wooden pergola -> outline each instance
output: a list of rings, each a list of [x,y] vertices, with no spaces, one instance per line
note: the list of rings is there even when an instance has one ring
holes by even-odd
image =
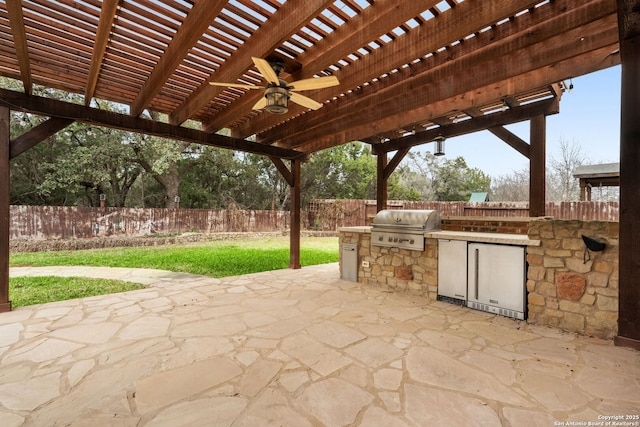
[[[592,191],[593,188],[611,187],[620,187],[620,163],[608,163],[606,164],[588,165],[577,167],[573,172],[573,177],[579,179],[580,197],[580,201],[591,201]]]
[[[621,204],[619,342],[631,346],[640,344],[640,292],[636,280],[640,267],[640,203],[634,195],[640,180],[638,50],[639,0],[411,0],[292,0],[0,0],[0,75],[22,81],[23,91],[0,90],[0,311],[10,310],[8,288],[9,160],[76,121],[268,156],[291,187],[291,268],[299,268],[300,167],[314,152],[356,140],[370,143],[378,162],[377,195],[378,210],[386,205],[386,182],[412,146],[486,129],[531,160],[530,216],[544,216],[545,116],[558,113],[564,80],[622,63]],[[265,84],[251,57],[282,63],[286,69],[278,76],[287,82],[336,75],[339,85],[304,93],[323,107],[313,110],[290,102],[286,114],[275,114],[252,108],[266,92],[238,87],[211,86],[209,81],[257,85]],[[45,115],[49,120],[22,135],[9,135],[10,110]],[[84,96],[84,103],[74,104],[34,95],[34,88],[57,89]],[[95,98],[128,105],[130,114],[118,114],[96,108]],[[505,129],[505,124],[530,121],[530,141],[525,141]],[[163,114],[168,120],[161,122],[141,117],[146,110]],[[182,126],[188,119],[201,123],[200,131]],[[230,138],[215,133],[222,128],[231,129]]]

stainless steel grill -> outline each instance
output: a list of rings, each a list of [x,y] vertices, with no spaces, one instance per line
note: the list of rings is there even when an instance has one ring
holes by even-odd
[[[434,210],[381,210],[375,217],[372,223],[372,245],[377,246],[394,247],[411,250],[416,250],[423,251],[425,247],[425,242],[424,233],[440,229],[441,220],[439,212]]]

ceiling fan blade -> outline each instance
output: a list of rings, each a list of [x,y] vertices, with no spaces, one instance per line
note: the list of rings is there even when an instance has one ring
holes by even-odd
[[[293,92],[289,92],[290,100],[302,106],[309,108],[313,110],[317,110],[324,105],[310,98],[300,94]]]
[[[215,82],[209,82],[209,84],[214,86],[229,87],[233,88],[254,89],[262,89],[266,88],[264,86],[260,86],[244,84],[229,83]]]
[[[280,85],[278,76],[269,63],[269,62],[263,59],[255,57],[251,57],[256,67],[262,75],[268,82],[276,85]]]
[[[327,76],[324,77],[305,79],[293,82],[287,85],[290,89],[295,91],[306,90],[320,89],[339,85],[339,79],[335,76]]]
[[[258,110],[262,109],[266,106],[267,100],[266,102],[266,97],[262,96],[256,103],[252,108],[254,110]]]

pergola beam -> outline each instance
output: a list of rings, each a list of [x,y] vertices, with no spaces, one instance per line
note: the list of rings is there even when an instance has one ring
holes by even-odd
[[[103,59],[105,54],[111,31],[117,12],[119,0],[103,0],[94,47],[92,54],[91,63],[84,96],[85,100],[85,105],[89,106],[93,97],[102,65]]]
[[[338,86],[313,92],[314,99],[331,99],[361,85],[366,81],[377,87],[378,83],[372,82],[395,68],[399,69],[415,60],[448,45],[453,40],[459,40],[481,30],[489,22],[495,23],[530,7],[538,2],[527,0],[496,0],[478,8],[471,2],[459,3],[455,9],[456,14],[444,13],[436,18],[423,23],[419,32],[409,32],[398,37],[391,43],[382,46],[361,57],[343,70],[338,70],[334,73],[342,83]],[[264,114],[237,128],[238,136],[255,134],[277,125],[280,120]],[[293,117],[305,111],[302,107],[292,106],[285,117]],[[265,135],[260,135],[266,142],[278,140],[278,136],[270,136],[268,131]],[[399,25],[391,19],[385,31],[390,32]],[[361,45],[354,45],[354,52],[364,44],[359,37],[352,40]],[[323,110],[323,116],[328,114]],[[329,116],[336,115],[332,112]],[[401,3],[413,3],[407,1]],[[556,8],[555,3],[551,7]]]
[[[246,140],[233,138],[146,119],[88,107],[83,105],[75,104],[37,96],[30,96],[10,90],[0,89],[0,104],[13,109],[19,109],[40,115],[76,121],[84,123],[151,135],[222,148],[262,155],[291,159],[303,156],[300,152],[279,147],[256,144]]]
[[[285,180],[290,187],[293,187],[295,183],[293,173],[291,172],[280,158],[269,156],[270,159],[276,168]]]
[[[144,84],[130,108],[130,115],[135,116],[140,115],[153,98],[162,88],[189,52],[226,4],[226,1],[202,1],[196,2],[190,11],[185,21],[179,28],[151,73]]]
[[[488,127],[487,130],[495,135],[528,159],[530,158],[530,146],[522,139],[501,125]],[[516,99],[511,96],[505,96],[504,101],[507,106],[511,108],[516,108],[521,105]],[[481,111],[476,108],[471,108],[464,111],[472,117],[478,117],[483,115],[482,111]],[[562,92],[554,89],[551,91],[555,96],[559,98],[562,96]]]
[[[530,158],[530,145],[507,129],[501,125],[499,126],[493,126],[486,129],[495,135],[528,159]]]
[[[476,117],[458,123],[454,123],[425,131],[418,132],[414,135],[394,139],[384,143],[371,145],[373,154],[398,150],[405,148],[424,144],[432,141],[439,136],[450,138],[476,132],[498,126],[506,125],[524,121],[536,116],[543,115],[543,116],[555,114],[559,112],[559,98],[550,98],[550,99],[539,101],[502,112]]]
[[[366,134],[353,138],[349,135],[339,136],[338,141],[364,138],[386,130],[381,128],[381,124],[389,122],[389,129],[401,127],[411,122],[397,123],[386,120],[389,116],[424,106],[427,98],[431,104],[458,94],[529,73],[546,66],[553,66],[568,58],[579,57],[599,48],[617,43],[617,34],[615,30],[615,10],[609,2],[603,1],[580,7],[571,7],[570,11],[552,17],[537,11],[514,19],[516,24],[521,20],[531,23],[527,38],[516,31],[517,27],[503,26],[482,33],[441,53],[423,59],[356,90],[327,104],[320,110],[300,116],[284,124],[258,134],[258,141],[268,143],[279,142],[284,146],[301,146],[308,142],[319,140],[329,135],[346,132],[350,128],[369,125]],[[369,70],[361,69],[360,64],[382,54],[380,48],[352,64],[345,72],[366,74]],[[336,95],[329,88],[326,93],[319,91],[317,97],[326,99]],[[539,85],[554,83],[567,77],[564,75]],[[561,1],[551,3],[550,8],[560,7]],[[458,14],[465,3],[455,7]],[[510,95],[515,92],[511,91],[500,96]],[[343,84],[343,76],[337,73]]]
[[[235,53],[236,59],[224,62],[215,73],[215,81],[233,83],[252,66],[251,56],[264,57],[270,54],[297,30],[308,20],[314,17],[330,4],[333,0],[306,0],[302,2],[286,2],[275,12],[273,16],[253,33],[251,38],[241,45]],[[204,81],[170,116],[170,123],[179,125],[225,90],[225,88],[209,85],[209,81]],[[200,2],[209,5],[209,1]]]
[[[367,135],[344,135],[346,142],[364,136],[369,136],[377,130],[386,130],[383,126],[386,117],[424,106],[424,99],[437,102],[479,87],[498,83],[504,80],[528,73],[534,73],[539,69],[546,66],[553,66],[568,55],[574,57],[617,42],[617,35],[615,31],[607,28],[601,34],[594,28],[594,35],[580,42],[578,31],[572,38],[562,35],[516,51],[510,50],[488,62],[481,57],[465,56],[414,76],[414,70],[402,70],[397,72],[397,83],[384,88],[375,88],[352,95],[357,98],[348,102],[339,100],[326,105],[321,113],[305,121],[305,126],[290,124],[279,126],[279,133],[270,132],[270,140],[277,140],[284,146],[297,147],[335,133],[347,133],[350,128],[369,125]],[[389,128],[397,128],[399,123],[389,123]],[[600,27],[601,22],[597,22],[595,26]]]
[[[372,40],[413,18],[436,3],[436,0],[405,1],[401,2],[394,0],[382,0],[374,3],[350,20],[348,28],[339,27],[295,59],[302,64],[302,68],[297,72],[291,74],[291,80],[297,80],[311,78],[318,72],[333,65],[336,57],[344,57],[356,51],[362,47],[362,40]],[[252,107],[263,93],[250,91],[239,99],[215,116],[206,126],[206,131],[214,131],[220,129],[233,118],[246,115],[251,111]],[[291,112],[286,115],[293,118],[296,111],[301,112],[306,109],[294,105],[290,105]],[[277,119],[264,114],[258,120],[266,123]],[[411,52],[400,52],[405,56]],[[354,33],[358,33],[358,37],[353,37]]]
[[[27,39],[22,8],[22,2],[19,0],[7,0],[6,3],[16,54],[18,61],[25,93],[32,94],[32,77],[31,73]]]
[[[70,119],[52,117],[21,135],[10,142],[9,151],[10,160],[14,158],[43,141],[45,139],[53,135],[73,123],[74,121]]]
[[[342,129],[332,129],[333,134],[329,133],[325,136],[297,147],[298,151],[309,152],[317,151],[354,140],[361,140],[376,135],[382,135],[392,130],[411,123],[415,123],[427,120],[433,117],[439,117],[451,111],[453,105],[458,106],[467,103],[461,110],[466,110],[474,105],[481,105],[503,97],[506,93],[519,93],[527,87],[541,87],[563,79],[568,75],[579,70],[581,75],[587,73],[619,64],[621,58],[616,52],[618,47],[617,42],[578,57],[574,57],[532,72],[513,77],[502,81],[453,95],[452,96],[394,114],[389,113],[383,118],[371,118],[370,122],[364,122],[360,124],[344,124]]]
[[[385,180],[389,180],[388,179],[411,149],[411,147],[404,147],[399,149],[386,166],[384,170],[384,176]]]

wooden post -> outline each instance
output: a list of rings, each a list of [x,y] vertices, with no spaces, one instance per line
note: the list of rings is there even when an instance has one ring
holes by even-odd
[[[579,181],[580,193],[580,201],[584,201],[588,200],[585,198],[587,197],[586,192],[587,185],[584,179],[580,179]]]
[[[618,334],[614,340],[616,345],[631,347],[640,350],[640,287],[638,281],[640,274],[640,198],[638,194],[640,186],[640,100],[640,36],[640,0],[618,0],[618,14],[620,49],[622,64],[621,95],[620,164],[620,203],[619,232],[619,297]]]
[[[387,164],[387,152],[379,152],[377,155],[377,175],[376,198],[377,212],[387,208],[387,183],[388,181],[385,175],[385,171]]]
[[[301,184],[300,179],[301,175],[300,171],[301,167],[299,160],[291,160],[291,167],[292,181],[291,189],[290,226],[290,259],[289,268],[294,269],[301,269],[300,258],[300,233],[301,211],[301,203],[300,199],[301,193]]]
[[[9,299],[9,249],[10,195],[10,167],[9,155],[10,133],[10,110],[5,107],[0,107],[0,312],[11,311],[11,302]]]
[[[532,217],[545,216],[545,184],[546,172],[545,168],[546,156],[546,117],[543,115],[534,116],[530,121],[530,182],[529,215]]]

